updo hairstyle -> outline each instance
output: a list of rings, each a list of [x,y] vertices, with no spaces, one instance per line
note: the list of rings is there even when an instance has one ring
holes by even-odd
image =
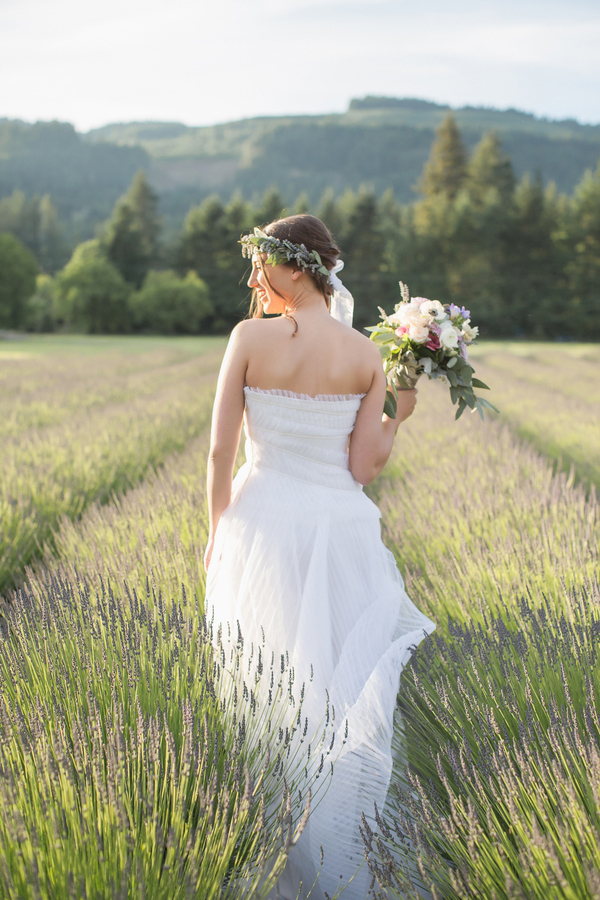
[[[309,251],[316,250],[320,255],[323,265],[330,271],[336,263],[340,252],[327,226],[318,218],[309,214],[299,214],[273,221],[262,229],[266,234],[281,240],[286,240],[299,245],[304,244]],[[324,296],[328,310],[333,289],[326,275],[317,272],[314,273],[307,269],[305,273],[311,278],[319,292]],[[262,317],[263,309],[256,291],[254,291],[249,312],[249,317]],[[269,265],[265,265],[259,254],[259,263],[267,281],[274,293],[281,296],[272,286],[268,276]],[[279,264],[295,269],[299,268],[296,259]]]

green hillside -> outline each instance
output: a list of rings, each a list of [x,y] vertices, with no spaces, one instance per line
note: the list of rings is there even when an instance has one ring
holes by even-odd
[[[277,185],[289,204],[304,190],[314,205],[328,187],[340,194],[367,184],[379,195],[391,187],[398,201],[405,203],[417,199],[414,188],[430,150],[435,130],[450,108],[420,100],[369,97],[352,101],[345,114],[256,118],[205,127],[190,127],[174,122],[114,123],[81,136],[70,124],[56,122],[31,124],[0,118],[0,199],[20,190],[26,196],[51,194],[71,242],[92,236],[98,223],[104,220],[139,168],[145,170],[161,201],[160,209],[169,233],[177,230],[191,205],[217,191],[225,200],[238,189],[247,199],[256,201],[269,186]],[[600,125],[582,125],[573,120],[552,121],[519,111],[465,107],[453,111],[469,150],[491,128],[497,129],[518,175],[539,173],[545,182],[554,181],[561,192],[570,193],[587,168],[596,168],[600,154]]]
[[[144,148],[150,157],[149,177],[159,193],[177,195],[184,187],[201,196],[214,189],[226,194],[238,188],[247,196],[257,195],[275,183],[289,200],[305,190],[314,203],[328,186],[338,191],[368,183],[379,194],[391,186],[402,203],[415,198],[414,185],[428,156],[435,130],[450,108],[425,101],[384,98],[353,100],[346,114],[259,118],[194,129],[177,123],[133,123],[109,125],[88,133],[85,140]],[[600,126],[581,125],[573,120],[551,121],[518,111],[466,107],[453,111],[468,148],[474,146],[486,130],[497,129],[518,173],[540,173],[545,182],[554,181],[560,191],[570,193],[587,168],[596,167],[600,153]]]
[[[31,124],[16,120],[0,119],[0,198],[11,195],[15,191],[22,191],[26,196],[50,194],[61,218],[69,228],[70,238],[87,237],[99,222],[109,215],[116,199],[127,187],[136,171],[149,165],[148,154],[140,147],[124,147],[108,143],[91,143],[84,140],[69,123],[53,122],[40,122]]]

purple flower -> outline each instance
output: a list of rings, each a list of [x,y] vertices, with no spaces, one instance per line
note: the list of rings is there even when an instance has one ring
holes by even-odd
[[[470,311],[464,307],[460,308],[454,304],[450,304],[448,308],[448,313],[451,319],[461,316],[464,320],[470,319]]]

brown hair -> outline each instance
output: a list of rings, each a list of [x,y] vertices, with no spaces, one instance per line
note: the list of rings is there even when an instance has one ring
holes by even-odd
[[[329,271],[333,268],[339,256],[340,252],[328,228],[319,218],[309,214],[300,214],[273,221],[262,229],[268,235],[283,240],[288,240],[295,244],[304,244],[308,250],[316,250],[320,256],[323,264]],[[324,296],[328,309],[330,305],[330,299],[333,293],[333,289],[326,275],[305,270],[310,277],[319,291]],[[252,318],[263,316],[263,307],[259,300],[257,291],[253,290],[248,316]],[[281,296],[271,285],[267,271],[269,267],[264,265],[262,258],[259,254],[259,264],[271,289],[279,296]],[[297,261],[291,260],[281,264],[295,269],[299,268]]]

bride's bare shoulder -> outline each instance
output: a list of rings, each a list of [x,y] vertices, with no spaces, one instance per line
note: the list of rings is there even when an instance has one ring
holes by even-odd
[[[288,321],[281,322],[282,317],[275,317],[273,318],[258,318],[244,319],[235,326],[230,336],[238,341],[252,341],[274,335],[281,331],[281,325],[293,331],[293,325]]]
[[[266,345],[274,341],[280,341],[282,337],[290,337],[295,329],[293,320],[281,316],[270,318],[258,318],[243,320],[235,326],[231,335],[231,340],[237,346],[247,350]],[[380,354],[375,344],[357,330],[334,320],[328,320],[321,334],[321,339],[326,341],[330,346],[344,347],[347,354],[356,362],[361,361],[380,364]]]
[[[367,359],[375,359],[380,362],[380,355],[377,346],[365,335],[360,332],[356,329],[338,322],[334,322],[337,334],[339,334],[341,340],[347,343],[351,348],[353,353],[361,356]]]

